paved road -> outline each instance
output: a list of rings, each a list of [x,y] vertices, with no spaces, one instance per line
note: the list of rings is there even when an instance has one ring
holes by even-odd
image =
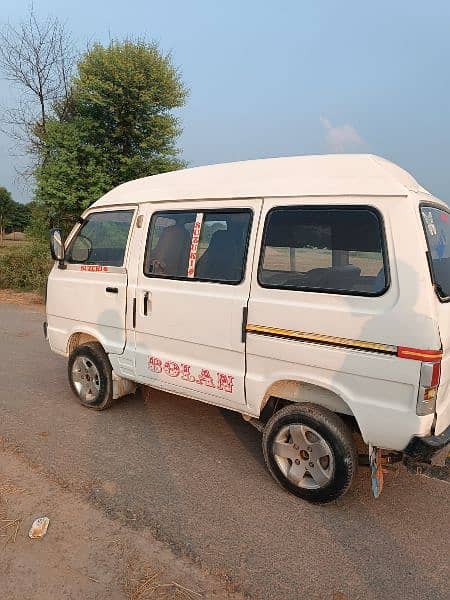
[[[295,599],[448,599],[450,519],[450,484],[411,475],[404,471],[390,478],[379,501],[371,498],[365,469],[360,472],[355,488],[342,502],[325,507],[310,506],[287,494],[273,482],[264,467],[260,449],[260,434],[235,414],[157,391],[146,405],[139,396],[121,402],[102,414],[78,406],[67,386],[65,360],[51,354],[41,335],[42,315],[16,306],[0,304],[0,435],[21,448],[27,460],[44,465],[50,477],[81,493],[110,516],[137,528],[147,527],[181,554],[188,554],[207,568],[229,578],[254,599]]]

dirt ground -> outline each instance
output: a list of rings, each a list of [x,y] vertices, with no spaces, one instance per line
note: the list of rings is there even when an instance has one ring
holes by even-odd
[[[68,386],[66,360],[52,353],[42,333],[43,305],[0,303],[0,585],[0,600],[54,599],[241,598],[237,592],[255,600],[448,600],[449,563],[448,556],[450,490],[447,478],[434,479],[411,473],[401,465],[387,474],[383,494],[376,500],[371,496],[368,469],[359,468],[352,490],[341,501],[325,506],[313,506],[292,497],[275,484],[264,465],[260,434],[236,413],[156,390],[145,401],[140,391],[100,413],[79,406]],[[50,526],[43,540],[30,540],[27,535],[32,522],[38,516],[49,516]]]
[[[243,597],[227,589],[226,581],[220,581],[204,572],[190,560],[176,557],[170,549],[143,529],[136,531],[108,518],[99,510],[67,489],[63,483],[49,479],[48,475],[24,458],[16,448],[8,446],[0,438],[0,564],[1,598],[7,600],[35,600],[52,598],[115,599],[145,600],[145,598],[198,600],[202,598],[238,600]],[[0,303],[13,304],[43,312],[45,308],[42,297],[35,293],[0,290]],[[51,521],[45,538],[35,540],[29,539],[28,532],[33,521],[40,516],[48,516]],[[46,438],[47,432],[41,432],[42,437]],[[115,490],[102,490],[111,493]]]
[[[0,448],[0,576],[1,586],[0,597],[5,600],[46,600],[50,598],[117,599],[144,600],[148,598],[196,600],[203,598],[219,600],[243,598],[226,589],[226,583],[209,576],[189,560],[176,557],[167,546],[157,541],[145,529],[137,531],[110,520],[102,512],[63,487],[56,481],[52,481],[38,468],[30,463],[14,449],[3,444]],[[34,519],[42,516],[49,516],[50,522],[47,533],[42,539],[29,539],[28,532]]]
[[[42,296],[36,293],[32,292],[17,292],[12,290],[4,289],[0,289],[0,303],[13,304],[20,305],[26,307],[31,307],[37,310],[45,310],[44,302]]]

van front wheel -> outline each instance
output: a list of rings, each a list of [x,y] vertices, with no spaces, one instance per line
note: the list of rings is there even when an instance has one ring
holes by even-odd
[[[84,406],[98,410],[103,410],[109,407],[113,400],[112,368],[107,355],[101,345],[95,342],[91,342],[79,346],[71,353],[68,363],[68,374],[70,385],[72,390],[79,400]]]
[[[311,503],[325,503],[333,501],[345,494],[351,486],[357,467],[358,459],[351,432],[344,422],[334,413],[322,407],[306,403],[285,406],[270,418],[263,432],[263,453],[268,468],[273,477],[287,490],[297,496]]]

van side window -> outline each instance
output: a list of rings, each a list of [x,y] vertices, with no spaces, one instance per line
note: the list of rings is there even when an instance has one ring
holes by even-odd
[[[94,264],[112,266],[123,266],[124,258],[133,211],[125,210],[91,213],[87,218],[67,250],[66,259],[69,263]]]
[[[144,274],[162,277],[181,277],[186,276],[187,270],[193,225],[196,218],[196,213],[190,212],[166,212],[153,215],[150,226],[150,234],[147,243]]]
[[[150,226],[143,273],[148,276],[189,279],[234,284],[239,283],[243,277],[252,213],[248,210],[213,211],[207,210],[202,212],[170,211],[153,215]]]
[[[429,263],[436,292],[441,300],[446,302],[450,301],[450,213],[445,209],[428,205],[421,205],[421,212],[422,219],[429,250]]]
[[[382,227],[378,214],[374,209],[351,207],[285,207],[270,211],[267,216],[258,276],[259,282],[263,287],[343,293],[355,295],[380,295],[386,290],[388,280],[385,263]]]

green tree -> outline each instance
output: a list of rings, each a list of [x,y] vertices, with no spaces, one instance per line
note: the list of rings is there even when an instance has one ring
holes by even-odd
[[[97,44],[87,53],[78,65],[78,74],[74,80],[73,91],[75,112],[91,123],[91,142],[105,150],[113,186],[134,178],[177,169],[184,165],[177,157],[176,140],[180,132],[179,121],[170,111],[184,105],[187,92],[176,69],[172,64],[170,55],[163,55],[155,43],[124,41],[126,42],[111,42],[107,48]]]
[[[108,46],[94,45],[79,62],[77,74],[72,83],[70,102],[65,102],[63,115],[55,108],[56,117],[47,120],[45,132],[42,136],[42,160],[36,171],[36,209],[33,213],[34,228],[51,223],[70,227],[79,213],[109,189],[128,180],[176,169],[184,166],[175,143],[181,131],[179,123],[172,110],[184,105],[187,93],[179,73],[172,63],[170,55],[163,55],[156,44],[142,41],[114,42]]]
[[[67,234],[82,211],[112,186],[104,155],[101,148],[90,143],[89,128],[84,120],[74,116],[69,122],[60,122],[55,119],[48,120],[45,141],[47,157],[36,170],[35,205],[32,210],[32,221],[29,232],[35,237],[47,236],[49,226],[60,226]]]
[[[0,187],[0,245],[4,244],[3,243],[3,239],[5,228],[9,225],[14,209],[14,203],[12,199],[11,194],[5,187]]]
[[[29,226],[31,215],[31,203],[24,204],[22,203],[13,201],[13,205],[14,205],[9,225],[9,229],[12,231],[18,231],[23,232]]]

